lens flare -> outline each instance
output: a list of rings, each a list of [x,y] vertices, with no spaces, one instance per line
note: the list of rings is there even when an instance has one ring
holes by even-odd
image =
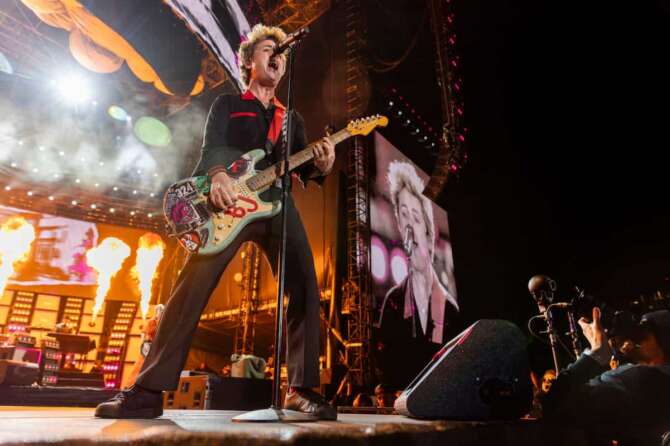
[[[8,219],[0,228],[0,297],[4,292],[5,287],[9,278],[13,275],[18,264],[24,261],[30,251],[31,246],[35,238],[35,231],[33,226],[22,217],[15,216]]]
[[[153,280],[157,277],[158,266],[163,256],[166,244],[162,241],[161,237],[154,233],[145,233],[139,240],[139,245],[136,254],[136,263],[132,271],[133,277],[137,280],[141,298],[140,306],[141,310],[142,318],[146,319],[151,298]]]
[[[121,268],[124,261],[130,254],[130,248],[122,241],[113,237],[107,237],[98,246],[89,250],[86,254],[87,264],[96,270],[98,274],[98,284],[96,292],[95,303],[92,312],[92,316],[91,320],[94,321],[99,313],[105,298],[111,286],[111,281],[114,276]]]

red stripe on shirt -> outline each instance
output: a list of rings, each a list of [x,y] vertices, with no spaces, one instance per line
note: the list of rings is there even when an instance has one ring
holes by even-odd
[[[256,117],[257,115],[257,113],[253,112],[234,112],[230,113],[230,118],[245,117],[243,116],[250,117]]]

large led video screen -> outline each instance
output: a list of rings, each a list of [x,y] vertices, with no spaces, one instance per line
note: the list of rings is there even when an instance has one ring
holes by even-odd
[[[429,177],[380,134],[376,133],[374,138],[375,148],[375,175],[371,189],[371,233],[370,247],[375,315],[375,331],[377,362],[382,383],[392,387],[403,388],[439,348],[459,330],[458,320],[459,306],[455,281],[447,212],[422,194]]]
[[[137,260],[136,252],[143,238],[149,234],[144,230],[78,220],[59,216],[0,205],[0,268],[10,262],[14,265],[6,278],[9,286],[15,284],[23,287],[72,285],[89,287],[98,285],[99,275],[87,257],[87,252],[105,246],[105,239],[114,239],[127,246],[128,253],[118,271],[114,274],[110,294],[118,299],[131,300],[140,296],[132,270]],[[18,229],[18,223],[12,229],[10,221],[19,221],[21,225],[30,226],[30,240],[25,241],[26,233]],[[24,252],[17,256],[16,249],[25,244]],[[155,239],[159,237],[155,234],[149,233]]]

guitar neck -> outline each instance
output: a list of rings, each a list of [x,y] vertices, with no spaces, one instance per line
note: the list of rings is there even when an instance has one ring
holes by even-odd
[[[271,166],[263,170],[247,180],[247,185],[251,190],[256,191],[264,189],[274,183],[277,178],[283,175],[284,171],[282,167],[283,161]],[[289,171],[292,171],[300,166],[313,160],[314,158],[313,149],[316,143],[312,142],[306,148],[294,154],[289,157]],[[333,145],[336,145],[352,136],[347,129],[343,129],[327,137]]]

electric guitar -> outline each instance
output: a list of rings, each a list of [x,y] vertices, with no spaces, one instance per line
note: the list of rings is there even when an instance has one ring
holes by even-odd
[[[237,202],[224,210],[217,210],[207,201],[210,188],[210,179],[207,175],[186,178],[175,183],[168,188],[164,196],[163,209],[170,235],[177,237],[181,245],[190,252],[200,255],[214,255],[226,249],[239,234],[242,229],[255,220],[274,217],[281,211],[281,200],[269,202],[262,200],[259,195],[270,187],[283,174],[282,161],[260,171],[255,170],[255,165],[265,157],[265,150],[255,149],[246,153],[227,168],[227,173],[233,181],[233,189],[237,195]],[[375,127],[385,127],[389,120],[384,116],[377,115],[352,121],[343,129],[326,137],[335,145],[353,136],[369,134]],[[289,172],[314,159],[313,148],[315,143],[311,143],[304,149],[289,157]]]

